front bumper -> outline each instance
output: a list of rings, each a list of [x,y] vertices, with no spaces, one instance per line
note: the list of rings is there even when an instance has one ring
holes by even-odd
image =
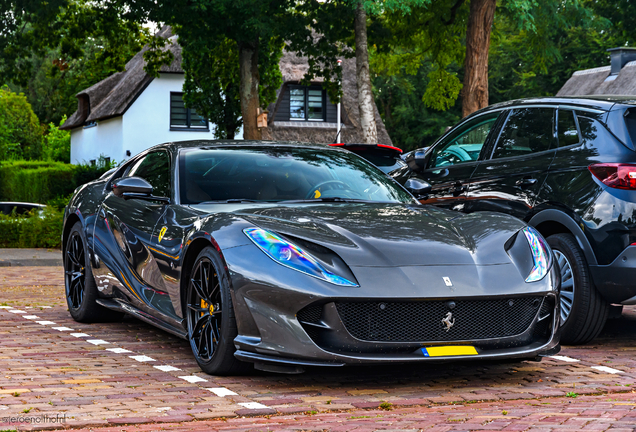
[[[525,284],[514,264],[474,270],[477,274],[469,274],[471,269],[452,269],[454,289],[429,287],[425,275],[437,280],[437,267],[428,267],[419,274],[412,267],[402,271],[396,268],[380,270],[352,268],[360,284],[358,288],[338,287],[275,264],[261,252],[251,253],[249,247],[236,247],[225,252],[232,283],[232,293],[239,334],[235,339],[236,357],[243,361],[304,366],[340,366],[346,364],[365,364],[460,360],[529,358],[553,354],[559,351],[559,329],[558,274],[554,266],[543,281],[531,284]],[[531,297],[540,299],[534,314],[528,318],[528,325],[519,332],[498,337],[482,333],[480,338],[396,340],[380,335],[380,340],[372,340],[375,334],[355,337],[345,324],[337,305],[346,302],[441,303],[469,301],[515,301]],[[468,345],[475,347],[477,354],[469,355],[425,357],[421,347]],[[269,276],[253,270],[269,267],[273,270]],[[436,316],[432,321],[441,327],[444,315]],[[314,308],[313,314],[305,312]]]

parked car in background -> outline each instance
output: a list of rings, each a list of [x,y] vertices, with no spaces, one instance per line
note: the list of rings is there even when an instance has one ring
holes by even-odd
[[[428,148],[413,152],[407,159],[408,166],[395,171],[394,176],[401,184],[414,177],[430,183],[431,191],[420,198],[422,202],[464,212],[495,211],[513,215],[529,223],[546,237],[558,260],[562,276],[561,300],[562,342],[573,344],[589,342],[601,331],[607,318],[610,304],[633,305],[636,300],[636,98],[537,98],[501,103],[479,111],[463,120]]]
[[[36,203],[16,202],[0,202],[0,213],[8,215],[12,214],[15,209],[15,215],[22,215],[26,213],[35,209],[42,210],[47,206],[45,205]]]
[[[367,144],[345,143],[333,143],[331,146],[344,148],[364,158],[386,173],[387,173],[407,165],[401,158],[402,150],[396,147],[382,144]]]

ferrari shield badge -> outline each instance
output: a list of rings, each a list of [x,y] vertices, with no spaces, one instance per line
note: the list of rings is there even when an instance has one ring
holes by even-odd
[[[166,228],[165,226],[160,230],[158,238],[158,242],[162,242],[161,241],[165,234],[167,230],[167,226]]]

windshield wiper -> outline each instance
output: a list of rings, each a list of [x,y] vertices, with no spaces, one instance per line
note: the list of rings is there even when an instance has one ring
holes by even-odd
[[[376,201],[359,199],[336,197],[322,197],[324,198],[304,199],[292,200],[288,200],[280,201],[280,203],[308,203],[327,202],[331,202],[354,203],[375,203],[379,201]]]
[[[228,199],[226,200],[215,200],[205,201],[198,204],[219,203],[252,203],[263,202],[261,201],[249,199]]]

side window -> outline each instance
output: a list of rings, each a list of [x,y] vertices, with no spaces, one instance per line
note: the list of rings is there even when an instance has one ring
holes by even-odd
[[[434,168],[476,161],[478,159],[485,142],[500,113],[494,113],[494,114],[483,116],[473,120],[461,128],[457,133],[450,136],[445,143],[443,142],[436,146],[431,157],[431,162],[428,168]]]
[[[549,108],[525,108],[521,109],[516,109],[511,112],[505,124],[494,152],[493,158],[500,158],[520,156],[548,150],[553,147],[554,129],[554,117],[555,109]]]
[[[575,118],[573,111],[559,109],[558,114],[558,133],[559,147],[563,147],[578,144],[580,141]]]
[[[168,153],[164,151],[157,151],[148,154],[133,165],[126,175],[128,177],[134,176],[143,178],[153,186],[153,196],[170,197],[171,188],[170,183],[171,172],[170,167],[170,161]]]

